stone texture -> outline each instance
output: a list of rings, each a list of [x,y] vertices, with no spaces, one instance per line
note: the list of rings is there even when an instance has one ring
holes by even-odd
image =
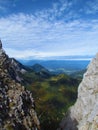
[[[38,130],[40,129],[40,125],[35,109],[34,100],[32,96],[32,93],[24,88],[20,83],[16,82],[10,74],[10,70],[11,71],[12,71],[11,73],[16,73],[12,69],[10,63],[11,63],[9,58],[4,51],[1,45],[0,52],[0,130]]]
[[[2,47],[2,43],[0,39],[0,50]]]
[[[7,69],[7,71],[10,77],[16,81],[17,82],[22,83],[20,84],[24,84],[27,82],[23,79],[22,74],[23,74],[27,72],[28,71],[32,71],[30,70],[29,69],[29,68],[23,65],[13,58],[9,58],[8,55],[7,56],[5,52],[2,48],[2,43],[0,40],[0,65],[4,67],[3,68]]]
[[[98,130],[98,53],[96,56],[91,62],[88,67],[87,71],[84,75],[83,79],[79,86],[78,91],[78,97],[76,102],[75,105],[70,108],[67,114],[60,124],[60,128],[57,130]]]

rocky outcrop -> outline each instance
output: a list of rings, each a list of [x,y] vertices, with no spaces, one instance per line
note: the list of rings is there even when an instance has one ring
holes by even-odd
[[[5,68],[6,68],[11,78],[15,80],[15,81],[23,84],[27,82],[23,80],[25,79],[23,78],[22,75],[27,72],[32,71],[30,68],[25,66],[20,63],[15,59],[13,58],[9,58],[6,54],[2,48],[2,43],[0,40],[0,65],[2,65],[4,69]]]
[[[98,53],[94,59],[93,59],[88,67],[87,71],[84,75],[83,79],[80,85],[79,84],[78,93],[78,97],[76,102],[74,106],[71,107],[65,117],[60,124],[60,128],[57,130],[98,130]]]
[[[36,114],[35,109],[34,101],[32,95],[32,93],[24,88],[25,87],[18,83],[14,80],[10,74],[11,69],[11,67],[9,72],[9,67],[11,66],[9,57],[6,54],[2,48],[2,44],[0,40],[0,130],[36,130],[40,129],[40,124]]]

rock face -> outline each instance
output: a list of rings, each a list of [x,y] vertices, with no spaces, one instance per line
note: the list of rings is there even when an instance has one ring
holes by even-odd
[[[0,49],[2,49],[2,43],[0,39]]]
[[[11,62],[8,56],[7,56],[2,48],[2,44],[0,40],[0,130],[39,130],[40,128],[40,124],[36,114],[35,109],[34,101],[32,95],[32,93],[25,89],[24,86],[23,86],[16,82],[17,81],[12,78],[12,74],[11,76],[10,73],[11,69],[14,74],[15,69],[14,72],[11,68]],[[10,67],[10,71],[9,69]]]
[[[98,53],[94,59],[93,59],[88,67],[87,71],[84,75],[83,79],[80,85],[79,84],[78,93],[78,97],[76,102],[74,106],[71,107],[65,117],[60,124],[60,128],[57,130],[98,130]]]
[[[31,71],[31,69],[23,65],[13,58],[9,58],[6,54],[2,48],[2,43],[0,40],[0,65],[6,68],[8,73],[12,79],[13,79],[18,82],[23,83],[25,83],[24,79],[22,78],[22,74],[27,73],[25,72]]]

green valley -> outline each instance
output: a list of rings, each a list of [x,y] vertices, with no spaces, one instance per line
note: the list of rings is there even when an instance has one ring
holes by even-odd
[[[55,75],[51,75],[47,77],[47,73],[46,72],[43,78],[43,72],[37,73],[33,72],[28,72],[23,75],[24,79],[28,79],[28,82],[30,82],[30,84],[27,84],[26,87],[28,90],[32,91],[32,92],[35,102],[36,109],[39,116],[40,122],[41,122],[41,126],[43,130],[56,130],[58,126],[58,125],[62,118],[65,114],[67,110],[75,101],[77,97],[77,88],[81,80],[75,79],[67,75],[63,74]],[[46,78],[45,76],[46,74]]]

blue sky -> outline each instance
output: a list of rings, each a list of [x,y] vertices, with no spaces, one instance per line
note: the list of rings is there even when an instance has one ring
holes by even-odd
[[[73,55],[77,56],[81,55],[84,56],[91,55],[95,55],[98,51],[98,0],[0,0],[0,37],[3,43],[4,48],[7,53],[8,53],[10,57],[14,57],[20,59],[47,59],[50,57],[73,56]]]

